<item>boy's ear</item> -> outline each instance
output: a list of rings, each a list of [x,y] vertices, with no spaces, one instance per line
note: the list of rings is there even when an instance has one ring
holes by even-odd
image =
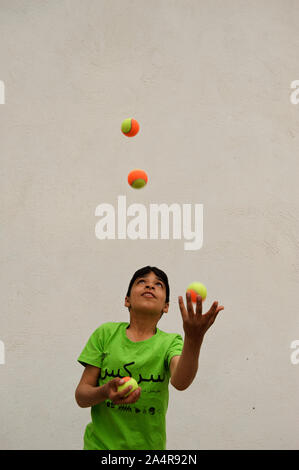
[[[126,296],[125,299],[125,303],[123,304],[127,307],[130,307],[131,305],[129,301],[129,297]]]
[[[169,303],[166,303],[164,309],[163,307],[162,313],[167,313],[169,308]]]

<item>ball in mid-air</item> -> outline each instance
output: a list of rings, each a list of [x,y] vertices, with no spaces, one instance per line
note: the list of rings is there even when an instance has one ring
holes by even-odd
[[[132,137],[136,135],[139,131],[140,126],[139,125],[138,121],[132,118],[128,118],[123,121],[121,126],[121,130],[125,136],[126,135],[128,137]]]
[[[133,377],[125,377],[122,379],[126,382],[122,385],[118,386],[118,392],[122,391],[123,390],[129,386],[132,386],[132,389],[124,396],[127,397],[132,393],[132,392],[138,388],[138,385],[136,381]]]
[[[147,184],[148,179],[147,175],[145,171],[139,169],[135,169],[130,172],[128,176],[128,182],[132,188],[139,189],[143,187]]]
[[[192,282],[187,288],[187,292],[190,292],[191,294],[191,298],[192,302],[196,303],[197,294],[201,296],[203,301],[205,300],[207,294],[207,290],[205,286],[202,283],[198,282]]]

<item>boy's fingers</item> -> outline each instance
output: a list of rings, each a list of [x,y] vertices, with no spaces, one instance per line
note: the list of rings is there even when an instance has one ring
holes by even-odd
[[[179,296],[178,299],[178,301],[182,317],[184,321],[187,320],[188,316],[188,314],[185,307],[182,296]]]
[[[124,383],[123,379],[116,378],[114,379],[109,382],[108,382],[111,386],[114,392],[117,392],[118,391],[118,387]]]
[[[217,307],[216,311],[214,313],[214,318],[216,318],[219,312],[225,308],[222,306],[218,307]]]
[[[194,312],[193,310],[193,306],[191,297],[191,293],[190,292],[186,292],[186,297],[187,311],[189,315],[189,318],[193,316]]]
[[[140,388],[136,389],[129,397],[133,398],[132,399],[133,404],[135,402],[139,399],[141,390]]]
[[[139,398],[141,390],[140,386],[138,389],[134,390],[131,394],[126,397],[123,397],[127,404],[128,403],[134,403]],[[130,388],[132,388],[131,385]]]
[[[124,397],[120,396],[119,399],[114,402],[114,404],[130,404],[136,402],[139,398],[141,393],[141,389],[140,387],[133,392],[127,397]],[[125,390],[124,393],[126,393]]]
[[[114,403],[116,404],[120,404],[124,402],[123,401],[127,399],[129,397],[125,397],[125,396],[132,387],[131,385],[120,392],[117,392]]]

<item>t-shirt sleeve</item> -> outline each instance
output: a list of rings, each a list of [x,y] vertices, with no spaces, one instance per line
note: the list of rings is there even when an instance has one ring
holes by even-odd
[[[102,335],[103,329],[100,327],[92,333],[85,346],[77,360],[80,363],[84,366],[88,365],[92,365],[101,368],[102,364],[103,343],[103,339]]]
[[[170,362],[173,356],[180,355],[182,354],[183,344],[183,340],[181,335],[177,334],[176,334],[172,342],[171,343],[166,355],[166,363],[169,370]]]

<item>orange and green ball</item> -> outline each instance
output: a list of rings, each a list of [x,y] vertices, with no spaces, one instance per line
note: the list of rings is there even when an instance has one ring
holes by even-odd
[[[136,189],[139,189],[144,187],[147,183],[148,179],[147,175],[145,171],[139,169],[135,169],[130,172],[128,176],[128,182],[130,186]]]
[[[198,282],[192,282],[187,288],[187,292],[190,292],[191,294],[191,298],[192,302],[196,303],[197,299],[197,295],[199,295],[201,296],[203,301],[204,301],[207,295],[207,290],[205,286],[202,283]]]
[[[125,136],[126,135],[128,137],[132,137],[136,135],[139,131],[140,126],[139,125],[138,121],[132,118],[128,118],[123,121],[121,126],[121,130]]]
[[[122,379],[126,382],[122,385],[118,386],[118,392],[122,391],[123,390],[129,386],[132,386],[132,389],[124,396],[127,397],[132,393],[132,392],[138,388],[138,385],[136,381],[133,377],[125,377]]]

